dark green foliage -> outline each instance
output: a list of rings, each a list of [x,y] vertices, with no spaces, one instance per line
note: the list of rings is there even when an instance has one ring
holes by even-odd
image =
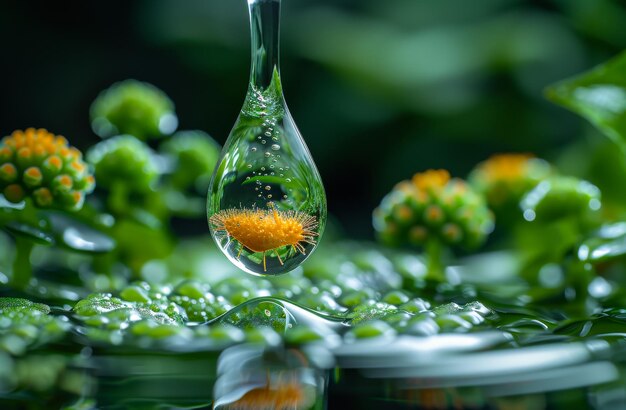
[[[626,78],[623,74],[626,70],[626,53],[622,53],[613,59],[596,67],[589,71],[551,86],[547,90],[546,95],[552,100],[564,106],[581,115],[587,119],[605,134],[623,148],[626,134]]]

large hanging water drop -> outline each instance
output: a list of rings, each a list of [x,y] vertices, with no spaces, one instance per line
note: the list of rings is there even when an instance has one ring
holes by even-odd
[[[244,105],[223,149],[209,187],[207,209],[211,234],[218,246],[233,263],[246,272],[257,275],[276,275],[291,271],[303,262],[318,245],[326,220],[326,200],[322,181],[311,156],[289,112],[283,96],[279,70],[279,32],[280,0],[248,0],[252,43],[252,57],[250,82]]]

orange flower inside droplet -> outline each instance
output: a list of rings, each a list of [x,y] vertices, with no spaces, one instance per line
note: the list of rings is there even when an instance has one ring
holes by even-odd
[[[210,221],[216,232],[227,235],[241,244],[238,258],[244,248],[256,253],[263,253],[264,270],[266,270],[266,252],[274,251],[281,264],[284,263],[276,251],[280,248],[289,246],[305,255],[305,249],[302,243],[315,244],[315,238],[317,234],[314,230],[317,226],[316,218],[302,212],[290,210],[286,211],[276,210],[270,202],[270,209],[266,210],[258,209],[231,209],[223,210],[211,216]]]

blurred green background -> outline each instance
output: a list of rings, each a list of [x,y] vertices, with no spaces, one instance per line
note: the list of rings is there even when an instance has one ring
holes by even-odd
[[[289,107],[315,159],[327,189],[330,211],[351,238],[372,238],[371,211],[396,182],[426,168],[448,168],[453,175],[464,177],[475,164],[493,153],[512,151],[530,152],[558,163],[563,171],[587,178],[603,189],[604,199],[626,202],[625,182],[618,150],[580,118],[546,101],[541,93],[548,84],[587,69],[626,49],[626,7],[622,1],[594,0],[556,0],[534,1],[508,0],[317,0],[283,0],[281,53],[283,85]],[[245,0],[139,0],[133,1],[1,2],[0,7],[0,36],[3,74],[0,83],[0,130],[3,136],[18,128],[41,127],[66,136],[82,150],[98,141],[89,126],[88,107],[101,90],[122,79],[133,78],[155,84],[175,101],[181,129],[203,129],[223,144],[243,103],[249,72],[249,32]]]

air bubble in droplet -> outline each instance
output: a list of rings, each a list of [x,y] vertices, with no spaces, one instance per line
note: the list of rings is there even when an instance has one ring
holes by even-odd
[[[269,169],[272,169],[276,166],[273,165],[268,166],[271,168]]]
[[[283,195],[283,199],[288,199],[288,196],[287,195]]]
[[[272,138],[273,141],[278,141],[278,137],[274,136]]]
[[[288,182],[288,183],[292,181],[291,178],[286,178],[286,182]]]
[[[268,194],[267,197],[269,199],[273,198],[272,197],[272,194]]]
[[[251,150],[252,152],[256,152],[257,150],[257,148],[256,147],[252,147]]]
[[[265,167],[261,167],[261,171],[265,171],[267,169]]]
[[[266,144],[266,140],[262,140],[262,142],[261,140],[262,144]]]
[[[264,189],[267,190],[271,190],[271,186],[267,185],[266,185]]]
[[[269,152],[265,152],[264,156],[267,158],[269,158],[271,155],[271,153]]]
[[[273,144],[271,147],[272,150],[276,151],[280,149],[280,145],[276,144]]]
[[[249,164],[248,163],[247,168],[252,168],[252,166],[253,165]]]
[[[265,136],[270,137],[271,136],[271,132],[267,131],[266,133],[265,131]]]

